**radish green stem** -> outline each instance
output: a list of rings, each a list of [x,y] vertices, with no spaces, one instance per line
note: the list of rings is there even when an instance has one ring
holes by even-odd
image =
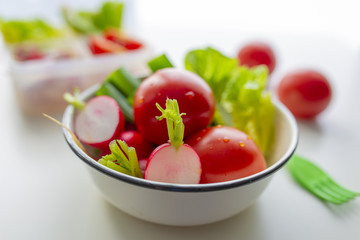
[[[173,99],[174,100],[168,99],[166,101],[166,109],[163,109],[157,102],[156,104],[157,108],[161,111],[162,115],[160,116],[156,116],[156,119],[160,121],[161,120],[165,118],[166,118],[169,140],[170,140],[170,144],[176,148],[177,150],[183,143],[184,133],[184,129],[185,127],[181,116],[186,114],[184,113],[180,113],[178,104],[177,100]]]
[[[143,178],[143,175],[140,168],[135,148],[133,147],[129,147],[124,141],[120,140],[113,140],[109,145],[110,151],[111,149],[111,154],[102,157],[99,161],[99,163],[112,169],[123,173],[131,176]]]
[[[72,104],[75,108],[80,110],[84,108],[86,104],[85,103],[85,102],[79,99],[79,89],[77,88],[75,88],[73,94],[66,92],[63,97],[68,103]]]
[[[153,59],[148,62],[148,65],[152,71],[153,72],[155,72],[160,69],[166,68],[173,67],[173,65],[170,61],[165,54],[163,54]]]
[[[136,90],[140,84],[142,82],[137,78],[133,77],[128,70],[123,67],[121,67],[110,74],[106,80],[108,82],[109,82],[115,86],[123,95],[127,97],[130,103],[132,104],[133,100]]]
[[[44,113],[41,114],[46,117],[56,123],[62,127],[67,131],[68,131],[73,138],[75,142],[78,146],[82,150],[86,153],[87,153],[86,149],[84,147],[81,143],[79,139],[76,136],[70,129],[54,118]]]

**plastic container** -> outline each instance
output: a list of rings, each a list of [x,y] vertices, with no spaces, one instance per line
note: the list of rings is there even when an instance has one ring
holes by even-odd
[[[93,55],[86,43],[83,39],[63,39],[49,47],[50,56],[44,59],[24,61],[19,61],[15,60],[12,46],[6,46],[10,57],[10,75],[14,82],[15,91],[21,108],[26,114],[54,113],[63,111],[67,103],[63,98],[64,92],[73,92],[75,87],[83,90],[97,83],[103,82],[108,74],[122,66],[126,68],[133,74],[137,76],[142,76],[148,73],[147,61],[153,57],[153,52],[150,46],[142,41],[143,45],[140,49],[126,51],[121,53]],[[63,48],[67,50],[62,52],[70,53],[71,57],[58,55],[58,50]]]

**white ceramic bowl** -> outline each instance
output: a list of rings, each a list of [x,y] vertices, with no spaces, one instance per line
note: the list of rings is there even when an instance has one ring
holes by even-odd
[[[212,223],[228,218],[237,214],[250,206],[262,193],[269,183],[273,175],[285,165],[296,149],[298,138],[298,131],[295,119],[287,109],[278,102],[274,102],[276,109],[276,125],[275,142],[271,156],[267,159],[270,165],[267,169],[251,176],[231,181],[208,184],[172,184],[150,181],[126,175],[103,166],[83,152],[75,143],[70,134],[64,130],[65,139],[76,155],[82,160],[89,171],[93,181],[105,198],[112,204],[123,211],[131,215],[144,220],[160,224],[180,226],[191,226]],[[63,118],[63,124],[72,129],[75,109],[71,106],[67,106]],[[80,97],[85,100],[92,96],[96,90],[96,86],[84,92]]]

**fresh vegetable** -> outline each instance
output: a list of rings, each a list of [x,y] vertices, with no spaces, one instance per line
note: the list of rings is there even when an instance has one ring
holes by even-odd
[[[96,55],[98,54],[111,53],[118,53],[126,51],[126,50],[124,47],[113,42],[108,40],[102,36],[94,35],[89,37],[88,42],[89,47],[92,53]]]
[[[300,118],[313,118],[326,109],[330,102],[332,95],[332,91],[331,86],[326,77],[322,74],[314,70],[297,70],[289,73],[283,77],[278,86],[277,91],[278,96],[280,101],[285,104],[295,117]]]
[[[240,65],[244,65],[250,67],[252,67],[260,65],[266,65],[270,74],[272,73],[275,68],[276,64],[276,58],[271,46],[268,44],[264,42],[251,42],[242,47],[239,51],[237,55],[238,60]]]
[[[139,161],[145,159],[146,161],[154,149],[154,145],[149,142],[137,131],[131,130],[127,130],[129,131],[124,131],[120,134],[119,139],[123,140],[125,142],[130,146],[134,147],[136,150]]]
[[[195,74],[188,71],[172,68],[165,68],[157,71],[142,82],[135,93],[134,102],[134,118],[136,126],[142,135],[151,142],[157,144],[161,144],[167,141],[167,131],[165,123],[157,121],[154,117],[157,113],[156,103],[161,102],[165,102],[167,98],[177,99],[179,106],[187,114],[182,118],[185,125],[185,137],[189,136],[199,130],[206,127],[212,122],[215,108],[215,102],[213,94],[210,88],[205,81]]]
[[[135,95],[136,91],[139,86],[141,82],[139,79],[131,75],[129,71],[125,68],[124,67],[120,67],[120,68],[111,73],[106,79],[105,82],[108,82],[115,86],[119,91],[127,97],[128,101],[132,106],[133,103],[133,99]]]
[[[104,37],[108,40],[117,44],[123,47],[128,50],[135,50],[140,48],[144,45],[142,43],[136,40],[130,38],[117,29],[113,28],[109,28],[104,31]]]
[[[63,17],[68,25],[77,32],[84,34],[90,34],[102,32],[108,28],[112,28],[111,27],[120,29],[122,24],[122,16],[124,4],[120,2],[104,2],[100,9],[92,12],[90,11],[74,11],[73,9],[65,7],[62,10]]]
[[[165,54],[163,54],[153,59],[148,62],[148,65],[152,71],[152,72],[156,72],[158,70],[165,68],[170,68],[174,67],[173,65]]]
[[[226,57],[216,50],[211,48],[192,50],[186,55],[185,62],[186,69],[194,72],[204,79],[209,85],[214,93],[216,101],[216,110],[214,119],[215,125],[224,125],[234,127],[243,131],[251,137],[259,147],[263,154],[266,156],[272,145],[274,134],[274,107],[271,100],[270,92],[266,91],[268,72],[266,66],[258,66],[251,68],[244,66],[239,66],[236,59]]]
[[[121,109],[125,119],[132,122],[133,120],[133,110],[132,106],[128,103],[127,97],[122,94],[115,86],[108,82],[104,82],[100,87],[96,93],[97,96],[101,96],[104,95],[112,97],[118,104],[119,105]]]
[[[171,183],[194,184],[199,183],[201,174],[201,165],[199,157],[195,150],[190,146],[186,144],[183,144],[184,130],[184,125],[182,119],[183,112],[180,114],[179,106],[176,100],[166,99],[166,109],[161,108],[160,104],[156,104],[157,108],[162,112],[162,116],[155,118],[158,120],[166,119],[166,122],[170,143],[165,143],[156,148],[151,154],[148,160],[145,171],[144,178],[150,180]]]
[[[113,140],[109,145],[110,151],[111,149],[111,154],[104,156],[97,162],[108,167],[112,169],[123,173],[132,176],[136,177],[143,178],[143,175],[140,168],[135,148],[133,147],[129,147],[124,141],[118,140]]]
[[[18,61],[22,61],[37,60],[45,58],[45,54],[43,52],[38,46],[34,45],[24,45],[14,48],[13,53],[14,58]]]
[[[200,183],[210,183],[227,181],[245,177],[259,172],[267,168],[266,163],[263,155],[253,140],[245,133],[235,128],[224,126],[216,126],[201,130],[185,141],[195,149],[199,156],[201,161],[202,171],[201,179]]]
[[[26,42],[42,42],[47,41],[50,39],[61,37],[63,34],[60,30],[39,19],[34,19],[32,20],[20,20],[0,21],[0,28],[5,42],[9,44],[14,44]]]
[[[64,98],[69,102],[73,104],[76,108],[80,109],[75,118],[74,130],[80,141],[90,146],[102,149],[107,148],[109,144],[112,140],[117,139],[124,128],[125,122],[121,109],[115,100],[108,96],[98,96],[91,99],[86,103],[78,101],[77,96],[72,96],[67,93]]]
[[[112,28],[105,30],[102,34],[90,35],[88,42],[89,47],[93,54],[116,53],[135,50],[141,48],[143,44],[135,40],[130,38],[123,33],[119,29]]]
[[[124,115],[127,121],[132,123],[134,120],[133,111],[132,107],[135,93],[141,81],[137,77],[132,76],[125,68],[121,67],[112,73],[111,73],[97,91],[96,94],[98,96],[102,95],[106,95],[110,96],[115,99],[121,108]]]

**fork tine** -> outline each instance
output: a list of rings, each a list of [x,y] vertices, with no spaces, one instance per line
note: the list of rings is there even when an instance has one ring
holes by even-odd
[[[354,192],[347,189],[338,184],[325,172],[319,167],[313,163],[306,159],[297,155],[293,155],[292,159],[290,160],[288,164],[290,172],[297,182],[309,191],[322,200],[331,202],[337,204],[341,204],[346,202],[352,199],[357,196],[360,196],[360,192]]]
[[[343,202],[343,201],[337,198],[332,195],[329,194],[322,189],[318,186],[311,188],[311,192],[312,192],[319,198],[325,201],[331,202],[335,204],[342,204]]]
[[[355,192],[347,189],[335,182],[336,181],[330,180],[328,184],[328,187],[339,193],[352,199],[359,195],[360,195],[360,193]]]
[[[322,183],[324,184],[319,185],[319,189],[323,191],[329,195],[330,195],[338,200],[339,203],[344,203],[350,200],[351,198],[348,196],[342,194],[338,192],[331,187],[331,184],[326,183]]]

